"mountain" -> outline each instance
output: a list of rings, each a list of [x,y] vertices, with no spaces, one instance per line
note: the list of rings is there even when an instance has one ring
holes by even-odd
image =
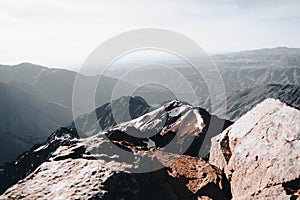
[[[239,68],[280,68],[287,67],[285,68],[296,67],[300,67],[300,48],[275,47],[277,48],[269,48],[238,52],[234,53],[230,53],[221,55],[217,55],[211,56],[216,63],[216,64],[222,68],[230,67]]]
[[[76,77],[89,87],[92,84],[96,82],[99,76],[84,76],[71,71],[59,69],[52,69],[28,63],[24,63],[14,66],[8,66],[0,65],[0,92],[1,96],[0,101],[0,133],[1,137],[0,146],[0,164],[16,159],[16,157],[26,150],[29,150],[32,145],[43,141],[48,137],[50,133],[60,127],[69,126],[73,120],[72,109],[72,94],[74,82]],[[112,91],[118,80],[108,77],[102,77],[101,85],[96,92],[96,104],[102,105],[110,101]],[[74,109],[80,113],[84,110],[88,110],[92,111],[92,108],[79,107]],[[121,82],[119,87],[127,88],[132,87],[128,84]]]
[[[300,138],[300,110],[289,106],[275,99],[267,99],[240,118],[231,126],[224,131],[219,135],[212,139],[212,146],[209,159],[210,163],[224,171],[230,183],[232,195],[233,199],[299,199],[300,195],[300,160],[299,156]]]
[[[251,88],[245,89],[241,91],[233,92],[226,95],[226,102],[224,96],[220,95],[214,102],[217,108],[215,114],[222,117],[230,120],[235,121],[250,110],[257,104],[263,101],[268,98],[273,98],[278,99],[296,108],[300,109],[300,86],[294,85],[286,85],[270,84],[268,85],[264,85]],[[208,98],[202,98],[199,103],[200,106],[205,108],[210,111],[211,103]],[[222,116],[222,113],[225,113],[224,108],[224,104],[227,107],[226,114]]]
[[[300,85],[300,66],[296,66],[288,67],[284,64],[277,67],[275,67],[264,65],[264,67],[247,67],[247,63],[242,63],[237,66],[231,66],[223,67],[222,65],[218,65],[218,71],[214,70],[207,72],[207,74],[211,73],[212,74],[216,73],[220,73],[220,77],[224,83],[224,87],[226,94],[229,94],[236,91],[241,91],[250,88],[273,84],[280,85]],[[183,68],[182,67],[181,71],[186,74],[187,80],[194,86],[197,96],[201,98],[208,96],[209,92],[203,79],[198,75],[191,70]],[[214,83],[213,75],[205,77],[207,82]]]
[[[76,128],[82,138],[83,137],[93,135],[101,131],[113,126],[117,124],[117,122],[122,122],[129,121],[136,118],[141,116],[147,113],[152,109],[143,98],[139,97],[133,97],[125,96],[112,101],[111,103],[107,103],[101,106],[94,111],[90,113],[84,114],[80,116],[72,123],[72,127]]]
[[[53,103],[59,104],[70,109],[72,108],[72,97],[74,84],[76,77],[82,84],[87,85],[85,89],[89,89],[91,85],[96,84],[98,79],[100,78],[99,75],[91,76],[87,76],[71,71],[63,69],[53,69],[42,66],[36,65],[29,63],[22,63],[18,65],[10,66],[0,65],[0,82],[5,83],[8,85],[12,85],[17,88],[27,92],[37,97]],[[102,76],[101,79],[101,85],[98,85],[97,90],[95,96],[95,102],[97,108],[105,103],[110,102],[112,92],[118,80],[110,77]],[[130,84],[121,81],[118,83],[122,90],[125,90],[132,87]],[[88,110],[92,111],[94,109],[92,108],[76,108],[79,112]]]
[[[164,61],[170,68],[169,70],[153,66],[135,72],[131,77],[134,77],[134,82],[143,82],[147,74],[147,80],[153,77],[153,80],[167,80],[165,86],[169,86],[164,91],[161,87],[160,92],[153,92],[159,90],[154,86],[149,85],[147,89],[152,88],[151,93],[155,93],[157,97],[152,97],[148,101],[145,93],[141,92],[136,96],[141,96],[151,105],[158,102],[152,101],[164,96],[165,100],[174,99],[183,100],[193,104],[195,103],[192,98],[195,94],[199,98],[207,98],[212,92],[208,90],[214,90],[218,94],[225,92],[228,95],[234,92],[270,84],[285,85],[300,85],[300,48],[288,48],[280,47],[279,48],[252,50],[254,51],[244,51],[236,53],[232,53],[221,55],[214,55],[210,57],[217,68],[213,68],[205,65],[200,65],[199,71],[189,64],[184,62],[180,63],[175,63],[171,61]],[[116,70],[116,77],[119,73],[120,77],[124,72],[120,72]],[[110,75],[114,76],[114,71],[110,71]],[[216,77],[220,78],[221,82],[217,81]],[[198,60],[190,59],[197,63]],[[225,91],[219,89],[223,87]],[[192,91],[188,86],[190,84]]]
[[[205,160],[190,151],[184,151],[184,142],[201,137],[205,133],[205,127],[216,125],[206,121],[208,117],[204,111],[183,102],[173,101],[136,119],[118,124],[91,137],[79,139],[75,129],[60,129],[49,137],[47,142],[42,145],[38,145],[5,168],[0,169],[2,191],[6,190],[0,198],[9,199],[38,199],[42,198],[49,199],[61,198],[67,199],[195,199],[296,199],[300,197],[299,179],[300,169],[299,163],[300,131],[300,111],[274,99],[266,99],[240,118],[233,124],[229,123],[222,132],[212,138],[209,159]],[[17,174],[27,174],[26,178],[18,177],[19,181],[14,179],[14,185],[10,187],[7,180]],[[172,142],[168,136],[173,130],[175,134]],[[165,123],[159,128],[160,121],[165,119]],[[157,134],[149,137],[150,130]],[[175,148],[169,148],[170,143]]]
[[[47,138],[49,133],[53,132],[57,127],[66,126],[72,117],[70,110],[57,104],[49,102],[43,99],[38,98],[13,86],[0,83],[0,138],[1,136],[0,145],[0,164],[14,159],[23,152],[28,149],[33,145],[42,141]]]
[[[15,161],[7,164],[0,169],[0,182],[2,192],[12,185],[17,183],[4,193],[4,198],[18,198],[25,197],[29,199],[44,198],[70,198],[95,199],[99,198],[108,199],[118,199],[122,197],[128,199],[150,199],[154,198],[163,199],[171,199],[175,197],[181,199],[192,199],[205,194],[210,187],[214,192],[209,194],[228,198],[230,192],[221,171],[212,166],[204,160],[198,157],[207,154],[206,145],[209,145],[210,138],[216,135],[232,123],[210,115],[204,110],[190,105],[184,102],[172,101],[146,114],[127,122],[120,123],[91,137],[79,139],[75,129],[62,128],[53,133],[44,144],[34,146],[30,151],[26,152]],[[191,177],[200,174],[206,176],[209,171],[208,180],[195,179]],[[181,181],[182,177],[186,177],[189,183],[188,187]],[[154,172],[131,174],[132,171],[146,172],[154,168]],[[193,168],[196,166],[205,171],[198,171]],[[191,162],[189,166],[182,164],[186,162]],[[140,98],[130,98],[138,102]],[[175,159],[178,164],[170,162]],[[20,192],[17,195],[15,188]],[[31,192],[34,188],[39,190]]]

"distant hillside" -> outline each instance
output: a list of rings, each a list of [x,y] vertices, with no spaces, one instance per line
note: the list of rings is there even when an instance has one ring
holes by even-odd
[[[21,90],[13,86],[0,83],[0,133],[1,137],[0,144],[0,163],[14,159],[22,152],[30,148],[34,144],[44,140],[49,134],[59,127],[67,125],[72,117],[72,114],[70,109],[37,97],[30,93]]]
[[[271,67],[275,68],[290,67],[300,67],[300,48],[277,47],[278,48],[261,49],[248,51],[244,51],[236,53],[231,53],[222,55],[218,55],[212,56],[213,59],[219,67],[224,68],[232,67],[251,68],[266,68]]]
[[[71,71],[60,69],[52,69],[28,63],[23,63],[15,66],[8,66],[0,65],[0,132],[1,136],[0,145],[0,164],[13,159],[22,152],[29,149],[34,144],[38,143],[48,137],[50,133],[62,126],[70,125],[73,120],[72,111],[72,99],[73,85],[77,74]],[[102,77],[101,84],[96,93],[96,104],[102,105],[110,101],[112,91],[118,80],[108,77]],[[88,76],[78,75],[78,78],[88,87],[100,77],[94,76]],[[129,84],[121,82],[121,87],[126,88],[132,87]],[[90,108],[75,108],[79,111]]]
[[[86,85],[87,85],[87,89],[99,79],[99,76],[85,76],[72,71],[67,70],[63,69],[53,69],[29,63],[23,63],[13,66],[8,66],[0,65],[0,82],[5,83],[8,85],[13,85],[13,86],[50,102],[56,103],[68,108],[72,108],[72,95],[74,83],[76,76],[80,80]],[[112,92],[114,87],[118,80],[110,77],[103,76],[101,79],[101,85],[97,87],[95,103],[97,107],[102,105],[110,101]],[[124,82],[120,82],[119,86],[125,89],[132,87],[130,84]],[[81,112],[82,108],[76,108]],[[90,112],[94,109],[90,108]]]
[[[296,108],[300,109],[300,86],[290,85],[286,85],[268,84],[270,85],[256,86],[258,87],[249,88],[244,90],[231,93],[228,93],[226,97],[227,98],[227,102],[224,101],[224,96],[220,96],[216,101],[217,113],[215,114],[220,115],[222,112],[223,105],[227,105],[227,111],[225,116],[221,116],[234,121],[253,108],[257,104],[268,98],[273,98],[278,99]],[[207,109],[210,108],[211,103],[207,99],[203,98],[200,102],[200,105]]]

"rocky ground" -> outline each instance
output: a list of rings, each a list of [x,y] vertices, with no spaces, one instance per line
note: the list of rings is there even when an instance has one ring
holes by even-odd
[[[242,117],[234,123],[209,115],[206,111],[178,101],[173,101],[153,111],[131,121],[122,123],[90,137],[79,139],[74,129],[61,129],[52,135],[45,144],[35,147],[29,152],[21,157],[8,168],[0,168],[1,186],[12,176],[6,176],[5,170],[12,169],[22,171],[24,165],[20,165],[19,160],[23,160],[27,165],[25,176],[14,179],[15,183],[6,186],[5,190],[0,199],[295,199],[300,198],[299,189],[300,162],[299,158],[300,138],[300,111],[274,99],[267,99]],[[206,144],[205,139],[212,137],[211,148],[208,156],[202,156],[207,149],[202,147]]]

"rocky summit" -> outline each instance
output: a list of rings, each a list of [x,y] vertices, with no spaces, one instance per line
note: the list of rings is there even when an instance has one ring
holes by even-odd
[[[296,199],[300,194],[300,160],[299,156],[300,142],[300,111],[294,108],[288,106],[278,100],[268,99],[243,116],[232,125],[220,134],[212,139],[212,147],[210,153],[210,163],[223,170],[230,182],[233,199]]]
[[[159,108],[128,122],[121,123],[90,137],[79,139],[75,129],[60,129],[49,137],[46,143],[33,147],[31,151],[21,157],[27,167],[25,175],[14,179],[14,183],[7,185],[0,199],[139,199],[231,199],[299,199],[299,185],[300,164],[299,159],[300,111],[274,99],[267,99],[242,117],[233,124],[210,114],[204,110],[179,101],[172,101]],[[7,175],[2,167],[0,170],[2,183],[11,178],[12,173]],[[17,170],[23,169],[20,162],[9,163]],[[207,149],[207,145],[211,146],[211,150]],[[35,159],[43,156],[43,159]],[[209,158],[204,155],[209,154]]]

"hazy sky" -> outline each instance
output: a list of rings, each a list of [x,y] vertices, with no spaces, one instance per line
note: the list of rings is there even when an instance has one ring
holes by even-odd
[[[181,33],[193,39],[209,53],[215,53],[280,46],[300,47],[300,0],[209,0],[205,1],[197,0],[110,0],[50,0],[46,1],[36,0],[0,0],[0,64],[16,64],[22,62],[31,62],[53,67],[63,67],[67,68],[80,66],[92,50],[109,38],[117,34],[133,29],[149,27],[170,29]]]

